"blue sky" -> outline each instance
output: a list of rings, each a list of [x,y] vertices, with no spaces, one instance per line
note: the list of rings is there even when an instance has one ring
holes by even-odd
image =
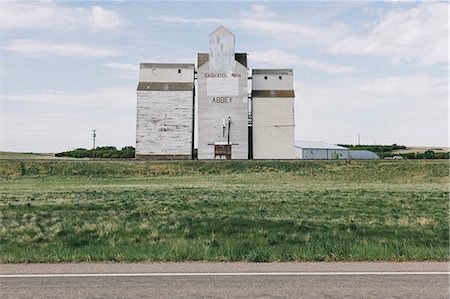
[[[2,1],[1,80],[1,125],[0,151],[58,152],[72,148],[91,146],[91,129],[97,129],[98,145],[134,146],[135,125],[136,88],[138,81],[138,64],[142,62],[176,62],[195,63],[197,52],[208,52],[208,35],[220,25],[226,26],[236,35],[236,51],[249,53],[249,68],[294,68],[296,99],[296,139],[324,141],[334,143],[356,143],[358,132],[364,144],[399,144],[423,146],[448,146],[448,82],[449,4],[444,1],[415,2],[321,1],[237,1],[209,2],[167,1],[163,2],[143,1]]]

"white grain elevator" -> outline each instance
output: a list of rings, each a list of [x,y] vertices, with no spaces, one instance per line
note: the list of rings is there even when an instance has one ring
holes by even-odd
[[[235,37],[227,28],[221,26],[209,35],[209,53],[198,53],[197,72],[192,64],[156,63],[141,63],[140,68],[140,77],[137,94],[136,158],[157,160],[194,159],[194,134],[197,133],[197,159],[295,159],[295,141],[293,70],[289,69],[253,69],[251,77],[248,77],[247,53],[235,53]],[[248,83],[251,78],[252,89],[250,95]],[[198,126],[196,133],[194,126],[196,118]],[[195,103],[197,103],[197,115],[195,115]],[[194,83],[197,79],[197,91]]]
[[[295,159],[295,143],[294,100],[295,96],[293,86],[293,69],[253,69],[252,74],[252,105],[253,125],[252,129],[253,149],[253,159]]]
[[[194,64],[141,63],[140,68],[140,79],[137,90],[137,111],[136,134],[136,158],[158,160],[191,159],[193,151],[193,140],[194,68]]]
[[[248,142],[248,84],[247,53],[235,53],[235,39],[233,34],[224,27],[221,26],[209,36],[209,53],[199,53],[197,74],[198,82],[198,159],[247,159],[249,147]]]

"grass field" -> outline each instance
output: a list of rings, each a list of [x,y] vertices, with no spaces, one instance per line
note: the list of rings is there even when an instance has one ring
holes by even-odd
[[[0,151],[0,160],[62,160],[62,159],[66,160],[69,158],[65,157],[55,157],[55,155],[51,153],[36,153],[28,152],[30,153],[22,152],[4,152]]]
[[[254,261],[407,260],[449,260],[449,166],[447,161],[422,161],[320,162],[316,161],[262,162],[255,161],[150,163],[146,162],[98,162],[0,161],[0,262],[117,261],[168,260]]]

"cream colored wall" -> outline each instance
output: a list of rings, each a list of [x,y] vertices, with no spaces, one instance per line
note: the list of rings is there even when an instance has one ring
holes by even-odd
[[[253,74],[252,76],[253,88],[256,90],[293,90],[293,76],[284,74]],[[278,78],[281,76],[281,79]],[[267,77],[267,79],[263,78]]]
[[[253,159],[295,159],[295,137],[294,114],[294,98],[253,98]]]
[[[153,68],[149,68],[140,68],[140,82],[170,82],[174,83],[185,82],[194,82],[194,73],[192,68]],[[181,73],[177,73],[179,69],[181,70]]]

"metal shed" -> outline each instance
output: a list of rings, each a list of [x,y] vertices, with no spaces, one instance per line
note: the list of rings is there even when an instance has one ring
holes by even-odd
[[[345,160],[349,159],[349,149],[347,148],[323,142],[317,141],[296,141],[295,144],[296,159],[317,160]]]
[[[349,151],[350,159],[357,160],[375,160],[380,159],[378,155],[373,152],[366,150],[351,150]]]

